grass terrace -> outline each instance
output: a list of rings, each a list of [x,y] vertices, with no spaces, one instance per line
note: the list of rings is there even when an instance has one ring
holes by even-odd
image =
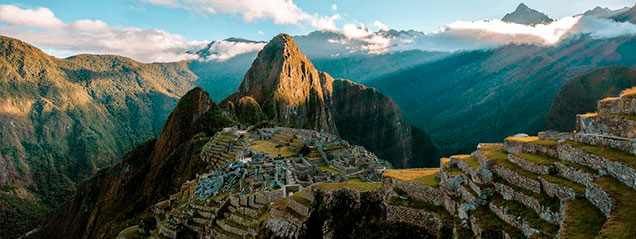
[[[363,181],[361,179],[357,178],[352,178],[348,180],[348,183],[363,183]]]
[[[392,205],[403,206],[419,209],[421,209],[438,213],[442,218],[451,218],[451,216],[443,207],[430,204],[423,201],[410,198],[405,199],[401,199],[400,197],[391,196],[388,201],[388,203]]]
[[[553,212],[557,212],[560,208],[560,199],[556,197],[550,197],[544,193],[537,193],[530,190],[525,189],[518,186],[510,183],[500,176],[495,174],[494,174],[492,178],[493,182],[502,184],[512,188],[514,190],[522,193],[528,196],[536,198],[540,204],[548,208]]]
[[[489,209],[488,206],[482,206],[470,212],[474,216],[478,224],[482,230],[487,231],[495,231],[502,230],[508,233],[511,238],[518,239],[526,238],[522,231],[515,227],[509,224],[502,220]]]
[[[469,165],[473,170],[477,170],[478,169],[480,165],[479,161],[476,157],[468,155],[466,156],[468,157],[461,157],[460,159]]]
[[[559,229],[559,227],[544,220],[533,210],[518,202],[510,200],[504,200],[502,196],[497,193],[492,199],[492,203],[500,207],[509,208],[508,214],[523,218],[533,228],[538,229],[542,233],[546,234],[550,238],[555,238],[556,235]]]
[[[295,153],[291,152],[288,147],[279,145],[271,141],[261,140],[257,140],[252,143],[251,147],[256,151],[261,151],[269,154],[275,157],[279,155],[284,156],[282,157],[287,157],[295,155]]]
[[[608,118],[620,118],[632,120],[636,120],[636,115],[631,115],[613,114],[601,114],[600,116]]]
[[[330,172],[334,174],[340,174],[339,170],[338,172],[337,170],[325,165],[321,165],[323,166],[318,166],[321,170]]]
[[[593,169],[589,167],[576,163],[564,160],[562,160],[558,162],[561,163],[565,165],[582,171],[588,173],[593,174],[597,174],[598,172],[598,170]]]
[[[381,183],[353,183],[343,182],[339,182],[337,183],[320,183],[312,185],[312,187],[314,187],[329,191],[331,191],[344,188],[349,188],[354,190],[363,191],[369,191],[380,190],[381,188]]]
[[[594,238],[598,235],[606,220],[604,214],[586,199],[582,198],[577,198],[565,202],[566,217],[565,217],[560,233],[563,238]]]
[[[615,201],[613,204],[612,212],[606,223],[605,223],[601,232],[600,238],[633,238],[636,233],[636,215],[635,211],[636,205],[636,190],[633,189],[614,178],[606,175],[595,180],[594,182],[598,184],[605,190],[606,190]]]
[[[586,186],[558,177],[557,177],[550,175],[543,175],[542,178],[550,182],[561,185],[566,187],[571,188],[577,193],[584,195],[586,190]]]
[[[500,161],[502,160],[507,161],[508,155],[507,157],[507,153],[504,152],[504,145],[502,144],[480,144],[480,148],[478,150],[482,155],[491,160]]]
[[[440,161],[441,166],[443,167],[450,162],[450,158],[441,158]]]
[[[528,143],[551,147],[556,147],[558,143],[557,142],[556,140],[542,140],[537,137],[539,136],[528,136],[526,137],[508,137],[504,140],[518,141]]]
[[[439,184],[439,180],[436,178],[439,172],[439,168],[420,168],[418,169],[399,169],[387,170],[384,174],[384,176],[388,177],[407,182],[413,182],[433,187],[437,187]]]
[[[309,200],[301,196],[303,195],[299,192],[297,192],[292,195],[292,199],[308,207],[312,206],[312,202]]]
[[[444,167],[444,172],[450,177],[452,177],[463,174],[463,171],[459,169],[456,165],[453,165],[453,166],[445,168]]]
[[[538,154],[520,153],[519,154],[515,154],[515,156],[522,158],[536,164],[545,166],[549,166],[555,164],[553,163],[559,160],[546,156]]]
[[[625,164],[628,166],[636,169],[636,155],[630,153],[625,151],[623,151],[609,147],[604,146],[600,146],[590,145],[572,141],[566,141],[565,143],[569,144],[574,147],[590,153],[598,155],[606,158],[613,161],[617,161]]]

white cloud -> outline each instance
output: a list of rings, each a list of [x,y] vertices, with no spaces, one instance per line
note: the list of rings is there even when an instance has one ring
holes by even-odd
[[[236,42],[228,41],[222,40],[224,41],[218,41],[213,43],[207,50],[210,54],[206,58],[205,60],[225,61],[238,55],[251,52],[259,51],[267,44],[260,42]]]
[[[383,23],[379,21],[375,21],[373,24],[373,26],[377,27],[379,30],[384,31],[388,31],[389,29],[388,25],[384,24]]]
[[[65,25],[61,20],[57,19],[52,11],[46,8],[28,9],[21,9],[16,6],[10,5],[0,5],[0,21],[4,22],[11,25],[30,27],[36,27],[46,29],[59,29],[64,27]]]
[[[620,36],[625,35],[636,35],[636,25],[628,22],[617,22],[612,20],[592,17],[583,17],[573,28],[571,32],[572,34],[582,33],[584,34],[589,33],[592,37],[599,38],[611,38]]]
[[[24,9],[11,5],[0,5],[0,21],[8,25],[0,27],[2,34],[23,40],[44,49],[50,49],[59,57],[64,57],[81,53],[106,54],[115,54],[129,57],[142,62],[170,62],[197,58],[197,55],[186,53],[191,50],[203,48],[208,42],[189,42],[179,34],[171,34],[161,30],[132,28],[116,29],[99,20],[81,20],[71,23],[65,23],[60,20],[48,8]]]
[[[340,15],[335,15],[330,17],[320,16],[316,14],[312,15],[305,12],[294,3],[293,0],[270,0],[266,1],[260,0],[144,0],[149,3],[177,8],[182,8],[193,12],[214,14],[219,13],[233,14],[242,16],[245,22],[251,22],[258,19],[271,19],[276,24],[287,24],[300,25],[303,23],[308,23],[312,26],[321,30],[331,30],[335,28],[334,21],[340,19]]]
[[[336,4],[332,4],[331,7],[332,11],[337,11],[338,9],[337,5]]]
[[[264,32],[262,30],[258,30],[257,33],[260,35],[264,35]]]

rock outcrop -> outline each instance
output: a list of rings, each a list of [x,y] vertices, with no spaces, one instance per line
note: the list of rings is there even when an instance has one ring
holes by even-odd
[[[396,167],[420,167],[424,165],[432,165],[438,151],[426,133],[414,127],[407,121],[398,107],[393,101],[376,90],[347,80],[334,79],[326,73],[317,71],[307,57],[300,52],[292,37],[281,33],[272,39],[261,51],[236,92],[222,101],[221,105],[232,105],[237,109],[243,97],[253,98],[261,109],[269,119],[291,127],[304,128],[340,135],[344,139],[365,146],[382,158],[389,161]],[[236,111],[239,117],[245,113]],[[258,110],[251,107],[257,114]]]

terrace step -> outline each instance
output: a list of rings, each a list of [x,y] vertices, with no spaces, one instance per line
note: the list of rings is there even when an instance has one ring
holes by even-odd
[[[230,220],[226,218],[227,219],[216,220],[216,222],[217,226],[218,226],[225,231],[242,237],[247,236],[252,236],[248,230],[248,228],[244,226]]]
[[[587,114],[577,115],[576,126],[577,132],[588,134],[607,135],[623,138],[636,139],[636,115],[626,115],[589,113]]]
[[[611,199],[611,210],[607,219],[607,221],[603,226],[599,238],[632,238],[636,233],[636,213],[634,213],[634,208],[636,208],[636,190],[621,183],[613,177],[603,176],[593,182],[603,188],[609,195]]]
[[[522,231],[526,237],[531,237],[535,238],[539,237],[544,238],[555,238],[559,228],[555,223],[544,220],[533,210],[518,202],[510,200],[505,200],[501,195],[497,194],[492,199],[489,205],[489,207],[500,219]]]
[[[625,138],[613,136],[593,134],[577,133],[578,134],[573,134],[571,140],[585,144],[600,146],[606,146],[614,148],[623,151],[629,152],[636,155],[636,139]]]
[[[630,115],[636,115],[636,97],[624,95],[619,97],[609,97],[597,102],[597,109],[600,114],[607,114]]]
[[[500,219],[499,217],[486,206],[483,206],[471,211],[469,219],[472,231],[479,238],[510,238],[517,239],[526,238],[522,231]]]
[[[493,176],[494,191],[507,199],[516,201],[535,211],[539,216],[550,223],[557,224],[564,219],[561,211],[561,200],[556,197],[551,197],[544,193],[537,193],[514,185],[497,175]]]
[[[564,141],[559,144],[558,148],[560,157],[563,160],[586,166],[595,170],[601,170],[613,176],[623,183],[633,188],[636,188],[636,155],[623,151],[608,147],[596,146],[570,141]]]
[[[506,152],[513,154],[525,153],[536,154],[541,154],[556,158],[558,157],[557,146],[558,144],[556,140],[552,140],[540,139],[536,136],[528,136],[526,137],[509,137],[504,140],[504,148]]]
[[[587,200],[582,198],[578,198],[576,199],[569,200],[564,203],[566,217],[565,217],[560,230],[560,234],[561,238],[593,238],[597,237],[604,224],[606,221],[605,215]]]

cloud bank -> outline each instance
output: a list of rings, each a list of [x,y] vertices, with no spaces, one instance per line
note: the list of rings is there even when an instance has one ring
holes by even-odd
[[[379,22],[372,24],[380,30],[373,32],[362,24],[358,25],[346,24],[338,33],[345,37],[330,39],[331,44],[339,44],[346,48],[349,53],[364,52],[371,54],[380,54],[392,51],[417,50],[432,51],[442,51],[451,52],[461,50],[487,49],[508,44],[534,44],[544,46],[554,45],[571,36],[585,34],[595,38],[609,38],[626,35],[636,35],[636,25],[628,22],[617,22],[612,20],[579,15],[566,17],[559,19],[547,24],[528,25],[506,22],[499,20],[459,21],[448,24],[436,31],[428,33],[413,31],[385,31],[389,27]]]
[[[202,60],[215,61],[224,61],[239,55],[251,52],[259,51],[267,44],[263,42],[240,42],[221,40],[223,41],[217,41],[212,43],[205,49],[206,55],[202,56]]]
[[[0,31],[4,35],[20,39],[45,49],[50,49],[56,52],[58,57],[63,57],[81,53],[104,54],[115,54],[129,57],[142,62],[171,62],[198,58],[198,56],[186,52],[204,47],[208,42],[187,41],[181,35],[173,34],[160,30],[149,29],[129,28],[116,29],[99,20],[81,20],[70,23],[66,23],[57,18],[52,11],[46,8],[24,9],[11,5],[0,5],[0,21],[8,25],[0,27]]]

